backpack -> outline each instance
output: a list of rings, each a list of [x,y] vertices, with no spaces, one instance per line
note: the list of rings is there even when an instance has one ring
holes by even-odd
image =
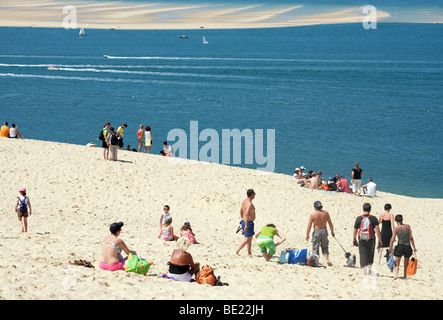
[[[197,283],[202,284],[208,284],[212,286],[214,286],[216,281],[216,277],[215,277],[213,269],[208,265],[205,265],[200,271],[197,276],[196,279]]]
[[[111,145],[118,145],[118,137],[115,133],[111,133],[110,141]]]
[[[19,197],[17,197],[19,200],[19,204],[18,209],[20,213],[26,213],[27,211],[27,204],[26,202],[27,196],[25,196],[22,201]]]
[[[307,266],[316,267],[320,266],[319,265],[318,262],[319,258],[318,255],[312,255],[310,254],[308,259],[306,263]]]
[[[98,139],[104,141],[105,139],[103,132],[103,130],[101,130],[99,134]]]
[[[359,232],[359,236],[361,240],[368,240],[373,238],[374,234],[372,223],[371,223],[369,217],[370,219],[371,215],[366,216],[362,215],[361,217],[363,218],[360,225]]]

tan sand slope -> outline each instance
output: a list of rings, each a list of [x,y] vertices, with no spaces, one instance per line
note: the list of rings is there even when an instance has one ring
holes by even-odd
[[[54,1],[48,0],[34,1],[0,0],[0,26],[33,27],[76,28],[86,27],[92,29],[196,29],[202,27],[214,29],[227,28],[249,28],[282,27],[304,25],[361,22],[367,14],[363,14],[361,7],[344,8],[340,7],[319,7],[317,11],[305,10],[303,5],[265,5],[258,3],[253,5],[213,4],[207,4],[195,2],[188,4],[146,2],[147,3],[132,2]],[[67,6],[75,6],[77,26],[72,26],[73,9],[62,11]],[[388,13],[378,10],[377,15],[379,19],[389,17]],[[68,27],[63,23],[68,21]]]
[[[234,299],[238,300],[263,299],[442,299],[441,267],[442,249],[439,245],[443,199],[419,199],[380,192],[376,198],[368,199],[346,194],[333,194],[301,188],[292,184],[290,176],[279,174],[259,175],[253,170],[189,161],[174,162],[164,157],[121,151],[118,162],[103,161],[102,149],[61,143],[0,138],[0,152],[2,156],[0,170],[3,186],[0,192],[0,218],[3,228],[0,238],[0,299]],[[384,263],[376,266],[378,277],[370,279],[364,276],[359,268],[345,268],[344,252],[330,236],[330,246],[332,267],[318,268],[277,263],[278,253],[267,264],[262,257],[257,246],[253,244],[253,257],[247,258],[244,249],[239,257],[234,257],[233,253],[243,237],[235,232],[239,222],[239,206],[248,188],[252,188],[258,193],[254,202],[257,210],[256,231],[272,221],[288,239],[277,252],[285,248],[311,248],[305,239],[308,216],[315,200],[320,200],[331,215],[337,238],[348,251],[358,256],[357,248],[351,248],[353,223],[365,201],[372,203],[374,214],[380,214],[385,203],[391,203],[395,214],[400,212],[412,227],[418,252],[419,266],[417,274],[410,279],[393,281],[393,275]],[[189,250],[195,260],[203,264],[209,264],[228,286],[216,287],[194,283],[180,283],[157,277],[167,271],[167,262],[176,243],[158,240],[158,223],[164,203],[170,205],[174,229],[178,232],[184,221],[189,220],[200,244],[191,246]],[[155,263],[146,277],[131,273],[102,271],[98,268],[101,241],[109,232],[109,224],[119,220],[125,223],[121,237],[131,249]],[[21,233],[13,207],[20,187],[26,187],[33,206],[33,214],[29,219],[29,233]],[[91,262],[95,269],[69,265],[69,262],[82,259]]]

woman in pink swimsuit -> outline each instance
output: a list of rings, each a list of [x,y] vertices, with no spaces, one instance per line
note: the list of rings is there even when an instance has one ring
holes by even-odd
[[[99,264],[100,269],[112,271],[125,270],[124,268],[127,257],[124,259],[121,254],[123,250],[128,256],[130,252],[131,253],[136,255],[136,251],[130,251],[127,247],[123,240],[119,238],[120,233],[123,226],[123,221],[118,223],[113,223],[110,227],[111,235],[104,238],[102,245],[102,256],[101,260]]]

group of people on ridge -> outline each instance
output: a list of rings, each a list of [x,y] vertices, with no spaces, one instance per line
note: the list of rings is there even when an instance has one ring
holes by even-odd
[[[359,163],[357,161],[351,172],[352,191],[348,181],[344,176],[337,173],[332,177],[329,177],[328,180],[323,180],[322,171],[315,172],[311,170],[307,172],[304,166],[297,167],[294,172],[292,181],[296,184],[300,184],[301,186],[313,189],[321,189],[327,191],[333,191],[349,193],[364,194],[374,196],[376,195],[377,185],[374,183],[372,178],[368,178],[368,184],[362,185],[363,170],[359,167]]]

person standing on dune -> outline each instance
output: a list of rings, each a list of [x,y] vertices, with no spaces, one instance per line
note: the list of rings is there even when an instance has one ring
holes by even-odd
[[[253,189],[247,189],[247,198],[242,202],[240,211],[242,231],[242,235],[244,235],[244,238],[242,242],[239,246],[234,255],[239,255],[240,250],[245,246],[247,246],[248,256],[252,256],[251,249],[252,238],[255,234],[254,229],[254,222],[256,215],[255,208],[252,201],[255,197],[255,193]]]

